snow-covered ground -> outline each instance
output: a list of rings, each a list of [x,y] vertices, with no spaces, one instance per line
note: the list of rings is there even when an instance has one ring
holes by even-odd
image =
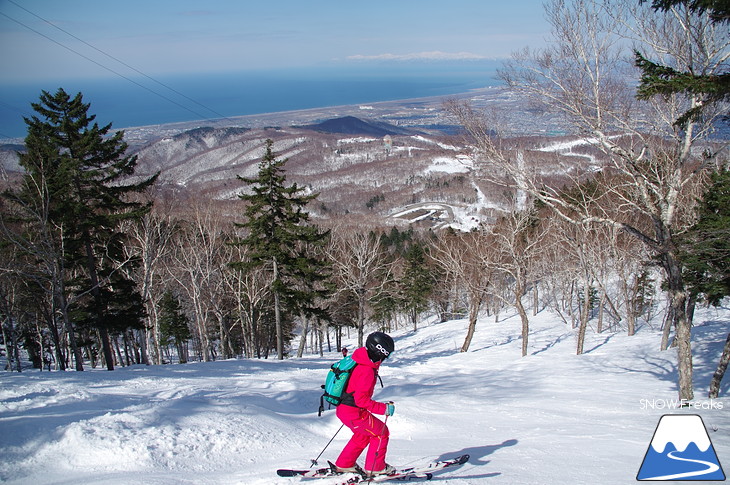
[[[726,378],[719,401],[704,398],[728,331],[728,309],[699,311],[694,329],[696,409],[673,409],[677,397],[675,351],[659,352],[659,330],[644,324],[636,335],[588,332],[585,355],[575,356],[575,332],[546,311],[533,318],[528,356],[520,357],[519,321],[514,316],[495,322],[493,317],[480,320],[469,353],[459,353],[467,329],[465,320],[425,324],[416,332],[404,328],[393,333],[398,351],[380,370],[385,387],[376,389],[376,399],[396,402],[396,413],[387,421],[392,433],[387,461],[397,466],[417,465],[432,459],[470,453],[468,464],[437,476],[432,483],[455,484],[633,484],[660,417],[667,413],[701,414],[726,475],[730,469],[730,385]],[[299,484],[299,479],[276,477],[275,470],[281,467],[308,467],[340,426],[333,409],[317,418],[320,389],[328,367],[339,355],[333,351],[327,355],[284,360],[238,360],[152,367],[136,366],[109,371],[0,373],[0,480],[12,484]],[[345,428],[324,453],[319,463],[334,460],[350,434]]]
[[[441,156],[433,159],[430,166],[426,168],[425,173],[439,172],[444,173],[468,173],[473,169],[474,165],[473,159],[466,155],[457,155],[453,157]]]

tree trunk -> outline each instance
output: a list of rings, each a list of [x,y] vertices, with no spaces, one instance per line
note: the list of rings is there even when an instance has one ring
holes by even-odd
[[[140,363],[146,365],[150,365],[150,362],[148,350],[148,338],[149,332],[145,323],[145,328],[140,330],[136,332],[139,343],[139,355]]]
[[[604,307],[606,303],[606,295],[604,291],[602,293],[599,305],[599,309],[597,325],[597,330],[596,328],[597,333],[603,333],[603,323],[604,311]]]
[[[283,332],[283,328],[281,319],[280,300],[279,292],[275,289],[274,294],[275,326],[276,328],[276,336],[277,356],[278,360],[284,360]],[[273,276],[274,282],[278,282],[279,275],[277,262],[275,258],[273,260]]]
[[[591,286],[587,278],[584,287],[584,292],[582,308],[579,314],[579,326],[577,342],[577,348],[576,352],[578,356],[584,353],[584,345],[588,322],[590,317],[591,301],[590,294],[591,296]]]
[[[73,324],[70,320],[68,314],[67,307],[64,303],[61,307],[61,313],[68,336],[69,342],[75,361],[75,371],[84,371],[83,362],[83,356],[80,348],[77,342]],[[64,368],[66,367],[64,363]]]
[[[730,332],[728,335],[720,361],[711,381],[708,396],[710,398],[717,398],[719,395],[720,385],[728,366],[730,362]]]
[[[363,288],[357,290],[358,296],[358,346],[361,347],[364,345],[364,332],[365,310],[365,298],[366,290]]]
[[[262,357],[261,352],[259,329],[258,323],[255,318],[257,318],[255,309],[253,305],[249,304],[248,316],[249,316],[251,346],[252,356],[255,355],[259,360]]]
[[[634,336],[635,334],[636,322],[636,316],[633,310],[634,309],[629,309],[627,313],[627,335],[630,336]]]
[[[242,311],[241,306],[240,298],[236,298],[238,299],[238,316],[237,320],[239,327],[240,325],[242,339],[241,346],[241,355],[245,358],[252,356],[249,352],[249,339],[250,337],[246,329],[247,326],[244,312]]]
[[[474,334],[480,309],[482,302],[482,296],[472,295],[470,298],[469,320],[469,324],[466,337],[463,345],[460,352],[467,352]]]
[[[307,340],[307,336],[309,329],[309,319],[304,315],[304,325],[301,336],[298,350],[297,355],[298,359],[302,357],[305,349]]]
[[[676,322],[676,334],[678,357],[679,389],[679,399],[690,401],[694,398],[692,380],[693,370],[691,346],[691,325],[683,310]]]
[[[692,324],[696,307],[697,299],[697,293],[690,293],[687,302],[687,315],[688,321]]]
[[[159,321],[156,308],[155,308],[152,317],[152,340],[154,351],[154,357],[156,365],[161,365],[163,360],[163,351],[161,341],[160,330],[159,325]],[[149,305],[154,308],[156,304]]]
[[[47,324],[50,331],[53,344],[55,352],[55,356],[57,369],[58,370],[66,371],[65,360],[65,355],[63,354],[63,350],[60,337],[56,323],[53,317],[48,317]]]
[[[678,354],[678,375],[679,399],[690,401],[694,398],[692,381],[693,371],[691,344],[691,321],[688,317],[687,308],[688,295],[685,290],[682,274],[682,266],[670,250],[661,255],[662,265],[665,271],[671,299],[671,310],[676,333],[675,337]],[[668,236],[664,239],[669,241]]]
[[[12,317],[8,316],[5,322],[1,323],[3,340],[5,342],[9,342],[7,354],[7,361],[6,370],[12,371],[14,363],[15,361],[17,373],[22,371],[15,329],[13,324]]]
[[[664,324],[660,346],[660,350],[664,351],[669,348],[669,343],[671,330],[674,324],[673,308],[671,304],[664,320]]]
[[[220,347],[219,351],[221,359],[225,359],[229,358],[228,343],[228,332],[226,326],[224,314],[218,313],[218,323],[219,329]]]
[[[579,318],[579,324],[577,341],[577,345],[576,354],[581,355],[584,351],[584,344],[587,327],[587,315],[581,314]]]
[[[522,337],[522,355],[523,357],[527,355],[529,332],[529,319],[523,304],[522,301],[523,288],[521,284],[517,284],[515,287],[515,305],[521,320],[521,325],[522,329],[521,333]]]
[[[635,334],[637,316],[638,312],[637,305],[637,296],[638,282],[636,276],[632,276],[633,281],[631,287],[627,284],[625,280],[621,283],[621,287],[625,302],[627,325],[627,332],[628,336],[634,336]]]
[[[119,344],[118,338],[114,337],[112,340],[112,349],[116,351],[117,363],[123,367],[124,367],[124,359],[121,353],[121,350]]]

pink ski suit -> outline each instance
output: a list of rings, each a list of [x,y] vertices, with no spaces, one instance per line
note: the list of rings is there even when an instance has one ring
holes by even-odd
[[[354,406],[343,403],[337,406],[336,416],[355,433],[342,451],[335,463],[339,468],[346,468],[353,467],[364,449],[369,445],[364,468],[367,472],[383,470],[386,466],[385,459],[389,437],[389,431],[385,423],[372,414],[386,414],[387,404],[372,400],[372,396],[377,378],[377,373],[381,362],[374,363],[370,360],[366,348],[362,347],[355,350],[352,355],[353,360],[358,364],[354,368],[345,391],[354,397]]]

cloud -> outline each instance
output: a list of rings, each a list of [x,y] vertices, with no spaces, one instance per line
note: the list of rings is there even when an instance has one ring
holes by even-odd
[[[476,60],[487,59],[487,57],[472,53],[464,52],[451,53],[438,51],[403,54],[395,54],[387,53],[375,55],[353,55],[346,58],[347,60],[366,61],[378,60],[395,61],[426,60]]]

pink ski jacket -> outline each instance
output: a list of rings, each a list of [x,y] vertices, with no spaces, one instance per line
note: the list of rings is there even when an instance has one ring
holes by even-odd
[[[351,375],[346,389],[346,393],[351,394],[354,399],[354,407],[364,409],[376,414],[385,415],[387,407],[385,403],[374,401],[372,397],[377,379],[378,370],[381,362],[374,363],[370,360],[366,348],[362,347],[355,350],[352,355],[352,359],[358,364],[354,368]],[[353,402],[346,398],[340,406],[345,405],[352,406]]]

